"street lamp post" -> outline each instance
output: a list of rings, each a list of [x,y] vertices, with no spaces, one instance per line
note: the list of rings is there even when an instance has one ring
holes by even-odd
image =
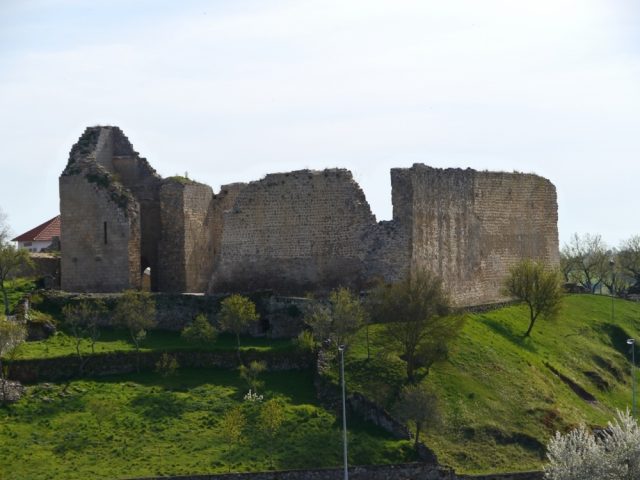
[[[631,338],[626,341],[631,346],[632,364],[631,370],[632,376],[632,414],[635,419],[636,417],[636,383],[635,360],[635,339]]]
[[[344,354],[345,346],[341,344],[338,348],[341,358],[341,372],[342,394],[342,406],[343,428],[343,447],[344,469],[344,480],[348,480],[348,460],[347,437],[346,414],[346,404],[345,385],[344,362]]]
[[[610,259],[609,264],[611,268],[611,289],[610,293],[611,297],[611,317],[613,323],[614,321],[614,299],[615,277],[615,269],[614,271],[615,261],[612,259]]]

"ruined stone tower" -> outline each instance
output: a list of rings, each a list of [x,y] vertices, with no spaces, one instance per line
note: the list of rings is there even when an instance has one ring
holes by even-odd
[[[214,292],[268,289],[283,293],[299,293],[328,290],[340,285],[364,289],[376,279],[395,281],[414,269],[428,268],[442,277],[456,305],[471,305],[501,301],[500,286],[510,267],[522,258],[538,259],[554,266],[558,261],[557,206],[555,187],[547,180],[536,175],[453,169],[434,169],[421,164],[391,171],[393,219],[377,223],[363,193],[349,171],[341,169],[270,174],[255,182],[223,186],[217,195],[207,186],[182,177],[162,179],[135,150],[118,127],[88,127],[71,152],[68,164],[60,178],[62,229],[62,289],[74,291],[108,292],[140,287],[142,271],[150,267],[152,290],[170,292]]]

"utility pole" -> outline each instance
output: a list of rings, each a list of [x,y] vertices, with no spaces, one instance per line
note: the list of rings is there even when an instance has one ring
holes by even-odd
[[[345,346],[341,344],[338,348],[341,358],[342,399],[342,406],[343,428],[343,446],[344,468],[344,480],[348,480],[348,456],[347,437],[346,414],[346,402],[345,385],[344,362],[344,354]]]

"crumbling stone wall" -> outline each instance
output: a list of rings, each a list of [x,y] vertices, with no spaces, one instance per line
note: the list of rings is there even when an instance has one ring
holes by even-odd
[[[143,243],[143,230],[141,226],[141,208],[132,191],[123,185],[122,178],[130,181],[132,188],[139,180],[121,167],[128,163],[145,164],[152,171],[144,159],[139,158],[121,131],[114,127],[89,127],[71,149],[68,163],[59,180],[61,219],[61,285],[63,290],[101,292],[117,291],[140,287],[142,247],[150,242]],[[120,167],[116,155],[120,155]]]
[[[554,265],[558,263],[557,206],[555,187],[546,179],[533,175],[453,169],[442,170],[420,165],[391,171],[393,219],[377,223],[359,186],[347,170],[301,171],[271,174],[256,182],[223,186],[217,196],[208,186],[182,178],[161,179],[117,127],[90,127],[71,150],[69,162],[60,179],[62,226],[62,288],[67,290],[105,292],[138,287],[143,269],[151,267],[151,290],[170,292],[214,292],[272,290],[281,293],[323,292],[341,285],[357,289],[369,287],[375,280],[396,281],[415,269],[426,268],[442,277],[456,305],[464,306],[502,302],[500,287],[511,265],[523,258],[533,258]]]
[[[409,169],[393,169],[392,176],[402,182],[407,193],[404,208],[411,215],[406,219],[410,224],[411,246],[411,269],[426,268],[442,276],[455,304],[463,306],[493,303],[506,300],[499,292],[510,267],[524,258],[537,259],[551,265],[558,265],[557,203],[555,187],[547,179],[530,174],[495,172],[480,172],[469,169],[437,169],[417,164]]]
[[[273,289],[283,292],[299,292],[320,290],[340,284],[357,285],[363,282],[364,234],[375,221],[362,191],[347,170],[333,169],[320,172],[307,170],[268,175],[262,180],[250,183],[239,192],[232,209],[225,212],[220,254],[212,279],[212,291],[239,290]]]

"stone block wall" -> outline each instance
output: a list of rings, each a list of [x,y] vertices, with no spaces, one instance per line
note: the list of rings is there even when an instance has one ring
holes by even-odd
[[[392,175],[405,178],[406,189],[411,193],[404,200],[411,203],[404,208],[411,211],[410,223],[411,247],[411,269],[424,268],[429,269],[442,277],[455,304],[461,306],[493,303],[506,300],[499,292],[510,267],[524,258],[536,259],[551,265],[558,265],[557,203],[555,187],[547,179],[531,174],[493,172],[479,172],[469,169],[436,169],[417,164],[410,169],[393,169]]]
[[[250,183],[240,191],[231,210],[225,212],[220,254],[212,280],[212,291],[271,289],[289,293],[321,290],[343,284],[356,285],[363,282],[363,234],[375,221],[362,191],[347,170],[333,169],[320,172],[307,170],[268,175],[262,180]]]
[[[165,179],[160,190],[160,203],[162,235],[159,243],[160,261],[158,269],[158,289],[167,292],[201,292],[205,290],[212,271],[213,261],[213,228],[212,209],[213,193],[211,187],[184,179]]]
[[[138,203],[140,210],[140,228],[141,232],[140,245],[139,276],[146,267],[151,268],[151,290],[157,290],[158,249],[161,233],[160,208],[159,196],[161,181],[160,177],[144,158],[139,157],[123,134],[119,130],[113,136],[113,148],[114,154],[112,158],[114,177],[131,193]]]
[[[66,291],[95,292],[119,291],[139,286],[140,231],[139,212],[137,204],[130,198],[127,205],[119,205],[107,187],[91,181],[84,175],[62,175],[60,179],[61,229],[61,288]]]
[[[340,285],[362,290],[377,280],[396,281],[416,269],[428,269],[441,276],[457,307],[505,301],[499,291],[511,265],[526,257],[556,265],[558,261],[557,206],[555,187],[547,180],[536,175],[432,168],[420,164],[391,171],[393,220],[376,222],[362,191],[348,170],[336,169],[270,174],[258,181],[224,186],[216,196],[210,187],[182,178],[162,180],[117,127],[90,127],[72,148],[69,161],[60,179],[62,226],[62,289],[103,292],[139,287],[143,270],[150,266],[152,291],[213,293],[270,290],[283,294],[324,293]],[[109,243],[102,241],[106,224]]]

